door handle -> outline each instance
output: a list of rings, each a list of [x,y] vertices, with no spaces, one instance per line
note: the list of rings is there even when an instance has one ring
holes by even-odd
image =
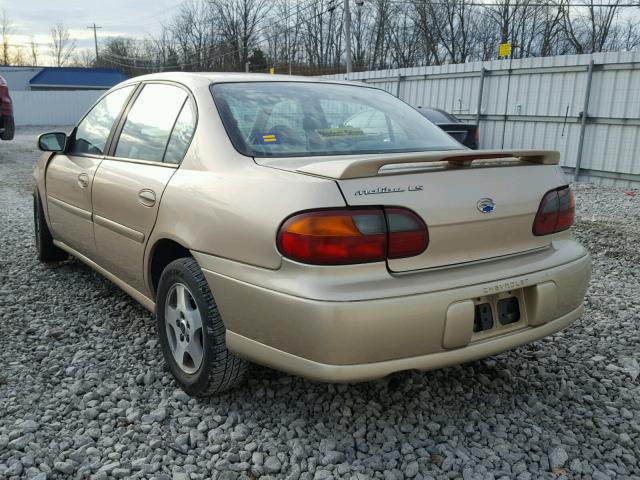
[[[147,207],[151,207],[155,205],[156,201],[156,196],[154,191],[149,189],[143,189],[138,192],[138,200],[140,204]]]
[[[89,177],[86,173],[82,173],[78,175],[77,179],[78,185],[82,188],[87,188],[89,184]]]

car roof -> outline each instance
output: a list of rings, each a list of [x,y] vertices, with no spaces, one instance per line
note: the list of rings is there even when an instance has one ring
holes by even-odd
[[[164,72],[144,75],[132,78],[125,83],[133,83],[141,81],[159,80],[174,81],[182,83],[186,85],[196,85],[216,83],[251,82],[287,82],[318,83],[337,84],[354,85],[366,87],[371,87],[360,82],[335,80],[312,77],[289,75],[279,75],[252,73],[201,72]]]

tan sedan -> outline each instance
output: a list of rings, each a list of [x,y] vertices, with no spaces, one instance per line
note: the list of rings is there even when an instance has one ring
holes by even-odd
[[[338,382],[368,380],[406,369],[427,370],[477,359],[536,340],[566,327],[580,316],[591,269],[588,253],[570,235],[575,203],[554,151],[468,151],[408,105],[383,91],[362,85],[283,76],[169,73],[134,78],[109,90],[69,134],[51,133],[40,136],[38,145],[45,153],[36,166],[34,204],[37,253],[42,261],[62,260],[71,254],[110,279],[156,315],[160,343],[168,366],[183,389],[197,395],[223,391],[239,382],[248,360],[310,378]]]

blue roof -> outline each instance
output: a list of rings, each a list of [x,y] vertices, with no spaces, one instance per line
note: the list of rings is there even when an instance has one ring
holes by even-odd
[[[65,88],[73,87],[82,88],[109,88],[127,79],[127,76],[121,71],[117,69],[101,68],[52,67],[45,67],[28,82],[32,86],[47,86]]]

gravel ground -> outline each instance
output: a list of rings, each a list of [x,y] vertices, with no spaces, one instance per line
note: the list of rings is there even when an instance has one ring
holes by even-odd
[[[235,391],[211,399],[192,399],[178,389],[164,369],[150,314],[105,279],[73,259],[52,269],[36,262],[32,238],[31,171],[38,154],[33,149],[36,130],[22,129],[14,142],[0,144],[0,378],[0,478],[155,478],[159,479],[242,478],[465,478],[595,478],[640,478],[640,439],[640,333],[640,196],[626,195],[622,189],[582,184],[576,187],[579,209],[576,233],[594,256],[594,275],[584,317],[567,330],[533,344],[485,360],[428,373],[404,373],[385,380],[355,385],[318,384],[259,367],[251,368],[247,382]]]

